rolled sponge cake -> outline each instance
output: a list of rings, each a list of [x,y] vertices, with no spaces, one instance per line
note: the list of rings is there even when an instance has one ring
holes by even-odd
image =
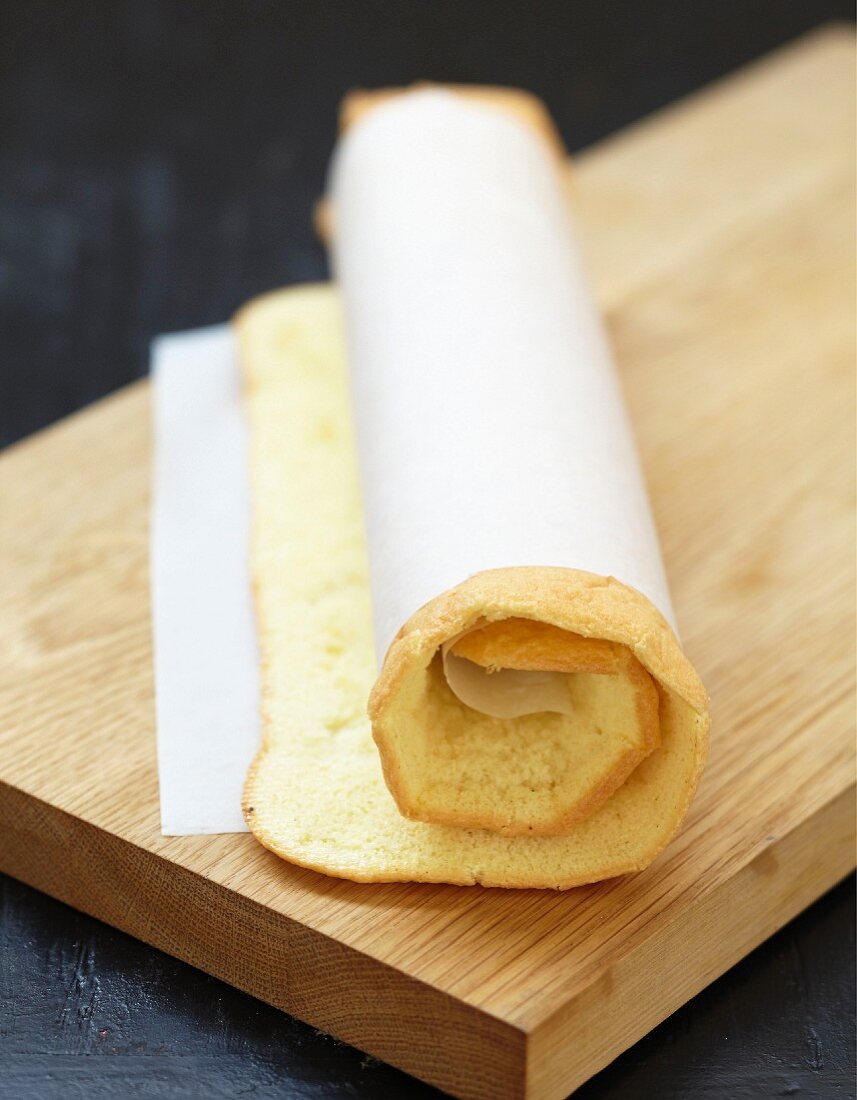
[[[391,646],[370,699],[369,711],[387,782],[401,811],[408,817],[458,826],[473,825],[511,836],[560,835],[587,818],[615,794],[639,764],[659,747],[671,690],[702,715],[708,710],[704,690],[666,621],[643,596],[613,579],[565,568],[517,567],[481,572],[425,606],[409,620]],[[565,671],[571,698],[570,713],[537,712],[510,719],[486,716],[461,703],[449,689],[438,655],[443,644],[459,636],[458,649],[481,661],[502,661],[502,667],[522,667]]]
[[[403,816],[423,822],[489,830],[510,838],[563,835],[593,816],[661,746],[674,692],[707,722],[705,693],[667,621],[648,597],[611,577],[556,565],[511,565],[533,557],[576,564],[576,549],[594,517],[573,503],[582,496],[610,498],[610,486],[578,492],[580,478],[611,465],[598,456],[607,447],[634,506],[626,524],[618,502],[608,505],[606,545],[615,531],[662,577],[660,557],[621,404],[576,264],[562,193],[561,143],[540,101],[510,89],[417,87],[348,96],[342,109],[345,138],[332,176],[336,208],[331,246],[342,289],[364,473],[377,640],[385,642],[406,615],[384,615],[384,604],[410,584],[428,600],[399,630],[386,652],[368,708],[387,786]],[[560,484],[543,510],[538,504],[546,464],[575,473],[579,483]],[[462,562],[499,559],[498,568],[456,571],[456,554]],[[445,585],[411,582],[403,561],[413,574],[444,575]],[[445,279],[447,271],[470,315],[467,325]],[[494,263],[501,273],[489,293],[480,278]],[[492,419],[507,428],[502,441],[483,428]],[[585,431],[588,405],[605,430]],[[529,547],[509,526],[538,531]],[[417,353],[409,332],[422,334],[429,353]],[[526,277],[540,282],[541,297],[527,296]],[[445,477],[432,481],[431,470],[451,458]],[[489,530],[497,543],[470,551]],[[453,564],[432,574],[432,556]],[[480,376],[479,363],[488,359],[493,369]],[[509,516],[496,498],[509,494]],[[397,420],[411,424],[412,435],[400,432]],[[637,546],[624,529],[643,532]],[[435,331],[448,323],[455,338]],[[582,560],[601,558],[591,547]],[[474,434],[486,444],[467,447]]]
[[[439,595],[405,623],[390,648],[377,683],[361,496],[350,408],[339,297],[329,285],[277,292],[246,306],[236,320],[250,428],[253,517],[252,566],[261,655],[263,742],[245,785],[244,812],[251,830],[266,847],[294,863],[355,881],[419,881],[496,886],[566,888],[641,869],[653,860],[678,829],[698,782],[707,751],[708,711],[705,691],[670,627],[648,599],[617,580],[571,569],[522,567],[484,571]],[[450,696],[442,675],[441,646],[460,635],[471,637],[469,656],[490,663],[505,642],[490,634],[495,622],[515,631],[517,621],[550,625],[552,659],[574,647],[582,663],[588,638],[596,641],[585,660],[606,667],[643,670],[657,695],[657,734],[622,783],[558,835],[511,835],[497,784],[526,809],[514,812],[516,822],[566,813],[566,797],[549,794],[561,771],[543,783],[520,744],[535,748],[553,716],[541,716],[529,732],[496,737],[495,753],[479,774],[493,785],[491,829],[410,820],[401,813],[384,779],[365,704],[369,696],[376,737],[405,738],[420,747],[430,781],[450,782],[436,764],[444,751],[453,758],[457,731],[474,717]],[[384,759],[391,788],[396,789],[395,765]],[[446,805],[459,805],[450,790],[439,791]],[[580,673],[609,680],[613,672]],[[477,781],[472,801],[479,812]]]

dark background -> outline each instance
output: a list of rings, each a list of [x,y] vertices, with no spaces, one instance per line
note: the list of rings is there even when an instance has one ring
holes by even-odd
[[[524,3],[415,0],[310,3],[0,0],[0,445],[12,442],[145,373],[149,339],[156,333],[223,321],[248,297],[277,285],[325,277],[325,258],[310,225],[311,205],[322,189],[340,96],[352,86],[405,83],[420,78],[513,84],[531,88],[548,102],[571,149],[578,149],[831,18],[851,18],[853,4],[834,0]],[[430,1097],[437,1093],[194,970],[10,880],[0,880],[0,1093],[4,1098],[51,1097]],[[846,882],[657,1029],[578,1093],[581,1098],[854,1097],[854,890]]]

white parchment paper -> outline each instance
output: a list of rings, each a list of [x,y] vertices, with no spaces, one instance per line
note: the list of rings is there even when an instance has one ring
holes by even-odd
[[[260,737],[257,642],[251,600],[248,536],[250,509],[246,432],[232,332],[228,325],[157,339],[152,353],[155,447],[151,555],[158,758],[162,833],[169,835],[247,831],[241,812],[241,789]]]
[[[421,605],[481,569],[514,565],[560,565],[614,576],[645,593],[671,622],[672,610],[639,462],[599,317],[587,288],[555,155],[533,130],[512,118],[439,89],[394,99],[365,116],[340,142],[329,182],[335,210],[334,266],[343,297],[365,512],[378,660],[404,621]]]

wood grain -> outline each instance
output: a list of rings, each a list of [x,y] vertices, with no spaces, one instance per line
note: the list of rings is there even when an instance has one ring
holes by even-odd
[[[578,161],[576,198],[592,270],[609,322],[638,434],[686,648],[713,696],[712,757],[686,826],[664,857],[642,875],[559,894],[406,885],[362,886],[319,876],[282,863],[246,836],[163,838],[158,833],[148,582],[149,405],[147,387],[140,383],[8,451],[0,460],[0,858],[2,869],[462,1097],[560,1098],[854,867],[854,720],[853,39],[838,29],[820,34],[597,147]]]

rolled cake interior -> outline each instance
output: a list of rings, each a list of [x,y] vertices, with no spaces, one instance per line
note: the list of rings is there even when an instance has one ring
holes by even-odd
[[[653,680],[627,646],[575,634],[535,619],[509,618],[480,621],[453,644],[450,652],[492,677],[503,677],[504,671],[552,676],[552,689],[566,696],[563,710],[534,709],[530,698],[523,701],[524,712],[512,717],[486,714],[462,701],[453,691],[440,651],[396,687],[394,700],[379,689],[372,711],[387,780],[400,808],[408,817],[489,828],[506,835],[550,835],[566,831],[601,805],[660,742],[659,697]],[[533,688],[527,680],[519,695],[532,695]]]
[[[401,812],[411,818],[459,826],[475,826],[509,836],[546,836],[564,834],[603,806],[660,743],[671,690],[681,683],[684,697],[705,712],[705,694],[668,624],[646,598],[614,580],[563,568],[518,567],[481,572],[424,607],[407,623],[391,647],[370,699],[369,711],[387,782]],[[450,636],[458,639],[453,648],[476,659],[554,670],[565,680],[571,706],[567,713],[536,712],[503,719],[480,713],[457,699],[444,675],[441,653]],[[667,664],[654,660],[649,645],[656,635],[660,641],[659,655]]]

